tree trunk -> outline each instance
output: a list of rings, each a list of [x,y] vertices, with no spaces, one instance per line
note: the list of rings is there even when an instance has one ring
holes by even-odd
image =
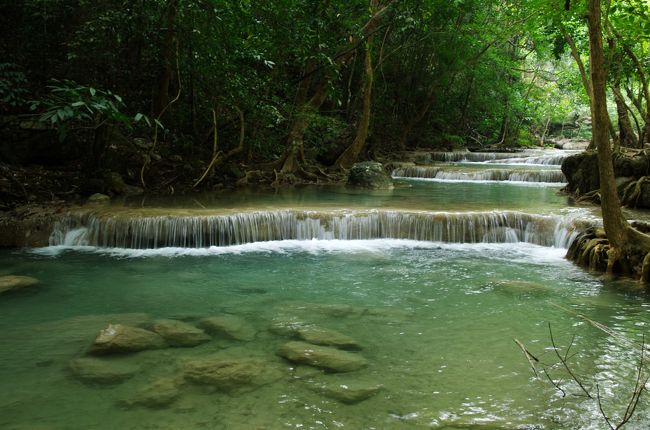
[[[327,95],[328,82],[324,78],[319,84],[314,95],[311,99],[301,105],[295,115],[288,134],[287,141],[287,149],[283,158],[280,171],[285,174],[298,172],[301,168],[300,166],[304,163],[304,135],[310,123],[310,117],[318,112]],[[299,97],[307,92],[303,88],[299,88]]]
[[[627,106],[626,104],[620,88],[620,82],[616,81],[611,86],[616,105],[619,130],[619,142],[622,147],[637,147],[637,138],[634,133]]]
[[[338,158],[334,164],[334,166],[340,169],[349,169],[357,160],[361,152],[365,147],[369,129],[371,110],[373,82],[374,78],[372,58],[372,54],[373,36],[371,31],[366,41],[365,58],[365,68],[363,92],[364,92],[363,105],[362,113],[354,141]],[[371,9],[374,13],[377,7],[377,0],[370,0]]]
[[[304,161],[304,149],[303,142],[304,134],[309,126],[311,115],[316,114],[326,98],[329,85],[328,76],[324,75],[316,87],[315,93],[310,100],[299,108],[291,126],[287,140],[287,149],[282,159],[281,173],[295,173],[301,170],[301,165]],[[372,14],[369,20],[361,29],[362,37],[350,37],[350,42],[334,58],[335,63],[341,67],[345,66],[354,56],[357,46],[364,36],[367,39],[371,38],[374,31],[382,17],[385,14],[390,3],[380,8],[378,6],[379,0],[371,0]],[[302,80],[311,79],[311,76],[317,72],[319,68],[315,66]],[[305,90],[308,91],[309,87],[308,85]]]
[[[604,56],[601,28],[601,9],[600,0],[588,0],[588,16],[590,59],[590,69],[592,93],[592,134],[594,143],[597,147],[600,183],[601,203],[603,222],[608,239],[612,248],[622,250],[628,243],[628,224],[622,214],[620,200],[616,188],[611,149],[609,137],[605,87],[606,79]]]
[[[169,0],[167,4],[166,29],[162,49],[162,69],[158,81],[158,87],[154,103],[154,116],[158,117],[170,102],[169,89],[173,74],[173,62],[174,52],[173,45],[175,33],[174,28],[174,24],[178,11],[178,6],[179,0]]]

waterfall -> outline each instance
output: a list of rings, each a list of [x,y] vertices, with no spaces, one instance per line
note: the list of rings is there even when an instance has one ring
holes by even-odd
[[[568,248],[577,227],[575,223],[560,216],[529,214],[511,211],[501,212],[411,212],[388,210],[344,211],[321,211],[276,210],[240,213],[232,215],[162,216],[103,216],[90,213],[71,214],[63,221],[57,223],[50,238],[50,245],[85,245],[101,247],[144,249],[171,247],[200,248],[214,246],[225,246],[264,241],[318,239],[322,240],[395,239],[456,243],[496,243],[525,242],[545,246]]]
[[[439,167],[407,166],[398,168],[393,171],[392,176],[398,178],[423,178],[445,180],[470,181],[506,181],[527,182],[560,183],[566,182],[564,175],[560,170],[534,170],[528,171],[501,169],[492,169],[477,171],[473,171],[449,170]]]
[[[513,153],[475,152],[464,151],[444,152],[431,152],[431,159],[435,161],[452,162],[465,162],[476,163],[513,164],[552,165],[560,165],[563,159],[581,151],[561,150],[544,150],[537,149]]]

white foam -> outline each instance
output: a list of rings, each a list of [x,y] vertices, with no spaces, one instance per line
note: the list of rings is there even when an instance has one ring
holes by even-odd
[[[539,182],[517,181],[506,180],[502,181],[494,180],[476,180],[454,179],[424,178],[394,176],[393,179],[420,181],[447,183],[460,183],[483,184],[499,184],[534,187],[562,187],[566,185],[566,183],[554,182]]]
[[[566,250],[562,248],[546,247],[522,242],[512,243],[478,243],[466,244],[433,242],[397,239],[343,240],[291,240],[260,242],[229,246],[202,248],[190,248],[170,247],[150,249],[107,248],[88,246],[71,246],[61,245],[31,249],[32,253],[53,257],[68,252],[90,253],[119,258],[176,257],[198,257],[228,255],[309,253],[315,255],[335,253],[378,253],[394,250],[406,250],[427,249],[466,253],[474,253],[492,258],[502,258],[508,261],[533,261],[542,263],[557,262],[563,259]]]

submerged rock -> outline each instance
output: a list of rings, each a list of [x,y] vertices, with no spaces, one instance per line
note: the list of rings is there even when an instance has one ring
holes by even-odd
[[[181,393],[178,386],[183,382],[173,378],[162,378],[142,388],[131,398],[121,402],[125,406],[141,406],[154,409],[166,407],[175,401],[179,397]]]
[[[107,384],[115,384],[120,383],[134,376],[139,370],[138,366],[112,360],[88,357],[83,357],[72,360],[69,364],[69,368],[73,376],[85,383]]]
[[[546,295],[551,293],[553,290],[545,285],[529,281],[513,280],[503,280],[489,284],[494,290],[513,295]]]
[[[110,324],[107,328],[101,331],[87,352],[96,355],[129,352],[133,352],[145,350],[163,348],[167,346],[163,338],[156,333],[144,329],[118,324]]]
[[[198,325],[209,334],[221,336],[236,340],[245,341],[250,341],[254,339],[256,334],[256,331],[253,326],[240,317],[232,315],[223,315],[206,318],[200,321]]]
[[[331,383],[317,384],[312,387],[315,391],[331,398],[346,404],[354,404],[370,398],[377,394],[383,387],[381,384],[375,384],[359,382],[351,382],[347,383]]]
[[[204,331],[190,324],[176,320],[155,320],[152,325],[152,330],[161,336],[170,346],[189,347],[195,346],[208,341],[211,339]]]
[[[10,291],[14,291],[19,290],[23,288],[35,285],[39,283],[38,279],[26,276],[12,275],[6,275],[4,276],[0,276],[0,294],[5,293]]]
[[[309,365],[336,372],[348,372],[358,370],[367,366],[368,364],[367,360],[359,354],[343,351],[335,348],[323,346],[319,346],[299,341],[292,341],[285,344],[279,349],[278,354],[290,361]]]
[[[269,328],[269,331],[275,334],[282,336],[295,336],[301,328],[308,326],[308,324],[301,319],[292,316],[290,317],[277,317],[273,319]]]
[[[297,333],[301,339],[307,342],[318,345],[333,346],[344,349],[361,349],[361,346],[355,340],[348,336],[333,330],[326,329],[313,326],[304,327],[298,328]]]
[[[393,189],[393,184],[392,179],[384,169],[382,164],[374,161],[369,161],[367,162],[355,163],[352,167],[349,174],[347,183],[352,186],[375,189]]]
[[[282,372],[277,368],[259,359],[251,358],[242,358],[240,359],[215,356],[213,357],[194,360],[187,362],[184,367],[184,375],[185,379],[193,383],[201,385],[210,385],[221,391],[229,391],[248,386],[254,387],[264,385],[276,381],[282,377]]]

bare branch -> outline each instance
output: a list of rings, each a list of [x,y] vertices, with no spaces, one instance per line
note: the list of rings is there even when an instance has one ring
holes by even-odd
[[[566,361],[559,352],[559,351],[555,343],[550,323],[548,324],[549,332],[553,348],[558,358],[564,367],[571,377],[578,385],[588,398],[593,399],[592,395],[588,391],[583,384],[573,372]]]

